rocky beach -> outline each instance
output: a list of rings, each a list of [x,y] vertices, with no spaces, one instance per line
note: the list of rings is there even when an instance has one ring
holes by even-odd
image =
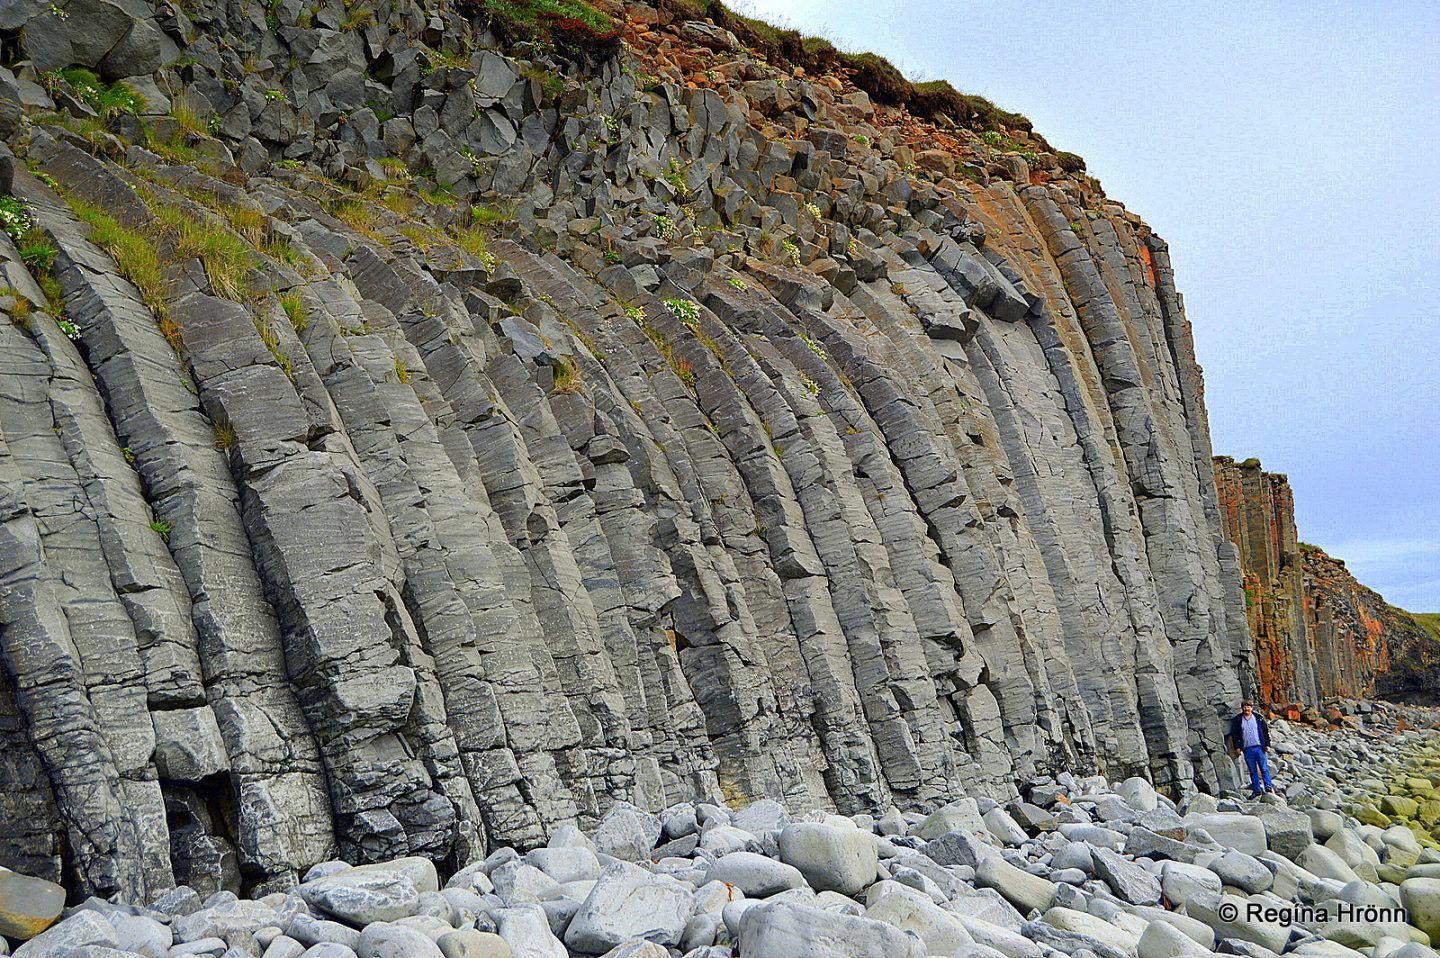
[[[1011,802],[958,797],[929,812],[892,808],[877,816],[786,809],[770,800],[731,809],[719,801],[676,804],[655,814],[624,803],[614,806],[591,833],[565,826],[529,852],[503,846],[450,876],[424,858],[356,865],[336,861],[317,864],[291,889],[248,901],[224,890],[205,898],[183,886],[146,903],[88,899],[14,951],[15,958],[668,958],[1189,958],[1215,954],[1268,958],[1434,958],[1431,940],[1440,940],[1440,730],[1397,730],[1397,718],[1435,722],[1434,713],[1360,704],[1343,730],[1319,730],[1276,721],[1273,765],[1279,793],[1256,801],[1192,793],[1175,802],[1138,777],[1116,782],[1066,774],[1029,783]],[[63,889],[0,873],[0,932],[42,925],[58,914]]]

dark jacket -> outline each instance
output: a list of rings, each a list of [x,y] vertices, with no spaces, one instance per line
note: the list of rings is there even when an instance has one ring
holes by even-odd
[[[1243,732],[1242,728],[1243,712],[1234,716],[1231,722],[1229,736],[1232,748],[1237,749],[1243,748]],[[1270,747],[1270,740],[1267,721],[1256,712],[1255,717],[1257,721],[1260,743],[1267,751]]]

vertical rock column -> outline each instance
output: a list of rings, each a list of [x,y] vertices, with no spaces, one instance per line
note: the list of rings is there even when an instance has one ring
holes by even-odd
[[[1030,467],[1040,491],[1026,502],[1034,528],[1053,539],[1042,548],[1063,608],[1083,620],[1071,623],[1072,661],[1092,709],[1092,724],[1109,767],[1133,767],[1138,750],[1146,755],[1156,784],[1187,781],[1192,773],[1185,720],[1175,685],[1174,661],[1145,554],[1144,538],[1102,378],[1068,296],[1063,279],[1025,205],[1008,184],[1000,183],[976,194],[987,230],[985,258],[1001,255],[1045,301],[1031,304],[1024,321],[1054,379],[1057,395],[1053,401],[1064,418],[1051,431],[1076,445],[1074,454],[1057,448],[1042,468]],[[1006,450],[1021,463],[1037,455],[1042,431],[1016,436]],[[1014,324],[983,325],[981,342],[1017,340]],[[1030,363],[1017,356],[1013,363],[996,365],[997,374],[1026,378]],[[1092,494],[1075,496],[1075,480]],[[1074,512],[1066,516],[1060,506],[1068,502]],[[1066,469],[1075,479],[1060,483]],[[1076,454],[1080,462],[1065,465]]]
[[[207,759],[192,769],[167,768],[166,775],[182,781],[228,769],[234,822],[218,821],[206,804],[175,790],[177,828],[171,834],[171,857],[197,883],[223,881],[226,857],[233,843],[246,882],[292,882],[296,871],[335,854],[330,810],[318,754],[289,685],[275,678],[284,674],[278,629],[253,565],[250,544],[240,521],[238,495],[212,426],[200,410],[191,381],[134,288],[116,275],[115,263],[81,237],[82,229],[43,186],[35,182],[27,193],[60,250],[56,274],[118,441],[133,459],[155,519],[169,530],[167,545],[184,585],[175,599],[188,602],[195,643],[222,746],[208,739],[209,729],[196,712],[190,748]],[[131,192],[93,160],[70,148],[47,154],[43,166],[86,202],[107,203],[116,217],[148,217]]]
[[[1145,534],[1147,560],[1156,585],[1167,635],[1175,647],[1177,684],[1189,719],[1192,755],[1212,784],[1228,774],[1228,763],[1214,763],[1214,757],[1223,753],[1223,731],[1220,717],[1238,693],[1229,647],[1233,640],[1221,607],[1224,600],[1214,548],[1200,549],[1215,534],[1204,512],[1188,428],[1176,435],[1174,403],[1155,381],[1169,376],[1155,345],[1148,315],[1135,315],[1107,283],[1123,283],[1108,259],[1108,246],[1100,238],[1101,251],[1094,255],[1076,235],[1058,200],[1041,187],[1029,187],[1022,193],[1060,271],[1100,371]]]
[[[1285,477],[1264,473],[1255,459],[1238,463],[1227,457],[1217,457],[1214,466],[1226,537],[1238,547],[1243,578],[1244,611],[1253,638],[1258,697],[1262,703],[1284,705],[1294,702],[1318,702],[1319,693],[1305,619],[1304,576],[1293,516],[1293,498]]]
[[[0,372],[7,380],[6,401],[0,408],[0,585],[0,618],[7,686],[13,684],[15,700],[24,716],[29,739],[47,773],[60,820],[65,824],[76,870],[75,885],[90,893],[141,898],[147,893],[156,851],[155,836],[139,825],[147,815],[158,814],[163,837],[164,817],[158,794],[128,793],[123,775],[144,772],[154,745],[137,661],[114,648],[105,664],[106,649],[81,650],[86,635],[74,636],[66,606],[79,598],[58,575],[63,567],[50,561],[47,546],[64,523],[52,524],[52,513],[67,485],[61,477],[38,483],[21,469],[56,460],[25,444],[41,438],[28,420],[32,414],[49,415],[49,405],[30,390],[49,379],[49,363],[19,327],[8,322],[0,330]],[[128,687],[111,687],[103,669],[107,665],[131,680]],[[33,325],[49,324],[51,342],[65,340],[49,318],[31,314]],[[54,519],[77,515],[71,489],[71,507],[53,514]],[[13,418],[21,405],[31,407],[18,422]],[[127,630],[116,630],[115,640],[124,640]],[[74,613],[84,612],[83,604],[72,604]]]

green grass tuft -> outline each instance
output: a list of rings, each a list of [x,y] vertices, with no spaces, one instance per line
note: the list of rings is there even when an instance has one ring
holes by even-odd
[[[91,226],[91,242],[108,252],[116,261],[122,275],[136,287],[144,304],[161,321],[168,315],[168,304],[165,291],[164,272],[157,248],[152,238],[139,231],[124,226],[98,206],[72,198],[70,202],[77,218]]]
[[[576,20],[595,33],[607,33],[617,28],[615,20],[583,0],[481,0],[481,6],[494,17],[520,26],[543,27],[547,20]]]
[[[93,71],[79,67],[67,67],[43,77],[52,85],[57,81],[63,81],[80,100],[102,115],[106,116],[122,113],[137,114],[148,104],[145,97],[121,81],[109,84],[104,83]]]
[[[583,381],[580,369],[575,361],[567,357],[557,356],[554,360],[552,371],[552,379],[554,391],[558,393],[572,393],[577,392],[581,389]]]
[[[302,333],[308,328],[309,318],[308,308],[305,304],[302,296],[297,292],[291,292],[280,297],[280,304],[296,333]]]

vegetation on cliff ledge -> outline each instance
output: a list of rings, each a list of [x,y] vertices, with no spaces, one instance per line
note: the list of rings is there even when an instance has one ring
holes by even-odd
[[[612,17],[583,0],[463,0],[462,6],[475,14],[480,14],[508,40],[545,40],[562,47],[604,55],[618,53],[622,28]]]
[[[910,81],[887,59],[871,52],[849,53],[839,50],[830,41],[735,13],[718,0],[662,0],[661,9],[683,18],[708,18],[717,26],[732,32],[745,46],[764,55],[772,64],[803,68],[809,72],[824,73],[840,67],[848,73],[853,83],[878,102],[888,106],[904,106],[915,115],[930,119],[943,115],[958,125],[978,130],[1006,127],[1032,133],[1032,122],[1023,115],[1002,109],[984,97],[960,92],[945,79],[918,83]]]
[[[1440,644],[1440,613],[1408,613],[1413,620],[1433,639]]]

